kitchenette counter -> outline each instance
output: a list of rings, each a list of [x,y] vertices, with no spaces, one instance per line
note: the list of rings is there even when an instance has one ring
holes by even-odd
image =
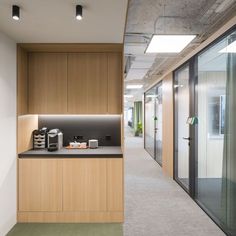
[[[98,148],[94,149],[68,149],[64,148],[56,151],[50,152],[46,150],[48,149],[30,150],[19,154],[19,158],[26,158],[33,157],[37,158],[38,157],[42,158],[43,157],[48,158],[53,157],[62,158],[66,157],[69,158],[82,157],[91,158],[100,156],[110,158],[122,158],[123,156],[122,150],[120,146],[99,146]]]

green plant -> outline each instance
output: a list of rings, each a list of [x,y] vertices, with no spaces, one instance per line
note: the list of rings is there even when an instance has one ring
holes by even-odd
[[[135,132],[135,136],[140,136],[138,135],[142,134],[142,124],[140,121],[137,125]]]

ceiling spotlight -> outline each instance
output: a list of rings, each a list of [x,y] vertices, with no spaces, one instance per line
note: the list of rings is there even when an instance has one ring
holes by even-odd
[[[81,5],[76,5],[76,19],[78,20],[82,20],[83,16],[82,18],[82,9],[83,9]]]
[[[20,7],[16,5],[13,5],[12,8],[12,17],[13,19],[18,21],[20,18]]]

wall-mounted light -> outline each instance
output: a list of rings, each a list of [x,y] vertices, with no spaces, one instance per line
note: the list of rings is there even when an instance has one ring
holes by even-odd
[[[12,17],[13,19],[18,21],[20,18],[20,7],[16,5],[13,5],[12,8]]]
[[[83,7],[80,5],[76,5],[76,19],[78,20],[82,20],[83,17],[82,14]]]

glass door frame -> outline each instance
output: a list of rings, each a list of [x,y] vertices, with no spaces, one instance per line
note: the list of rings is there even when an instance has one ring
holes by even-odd
[[[155,128],[156,130],[157,121],[155,120],[153,120],[154,124],[154,131],[153,129],[154,135],[154,156],[150,153],[149,152],[146,148],[146,139],[145,135],[146,131],[145,133],[146,125],[145,126],[146,122],[146,110],[145,106],[146,102],[146,95],[148,92],[149,91],[155,87],[159,88],[160,87],[163,85],[162,79],[161,81],[159,81],[154,85],[147,90],[144,94],[144,148],[157,163],[162,167],[162,163],[159,163],[156,159],[156,154],[157,150],[156,145],[156,132]],[[153,114],[155,117],[156,113],[156,100],[154,103],[154,114]]]
[[[197,144],[196,139],[196,130],[195,125],[189,125],[189,138],[190,136],[189,144],[190,142],[189,151],[189,189],[187,189],[184,185],[178,178],[178,156],[176,150],[178,146],[178,119],[176,107],[177,103],[177,98],[174,86],[176,81],[176,74],[182,69],[186,67],[189,67],[189,117],[193,117],[195,116],[196,109],[195,102],[196,97],[194,96],[196,95],[195,90],[195,86],[197,82],[197,73],[196,75],[197,63],[195,57],[193,57],[179,67],[173,72],[173,105],[174,113],[173,111],[174,117],[174,153],[174,174],[173,172],[174,179],[193,199],[195,195],[195,159],[196,152],[195,154],[196,149],[197,151],[196,144]],[[187,119],[188,117],[186,117],[186,121]]]

